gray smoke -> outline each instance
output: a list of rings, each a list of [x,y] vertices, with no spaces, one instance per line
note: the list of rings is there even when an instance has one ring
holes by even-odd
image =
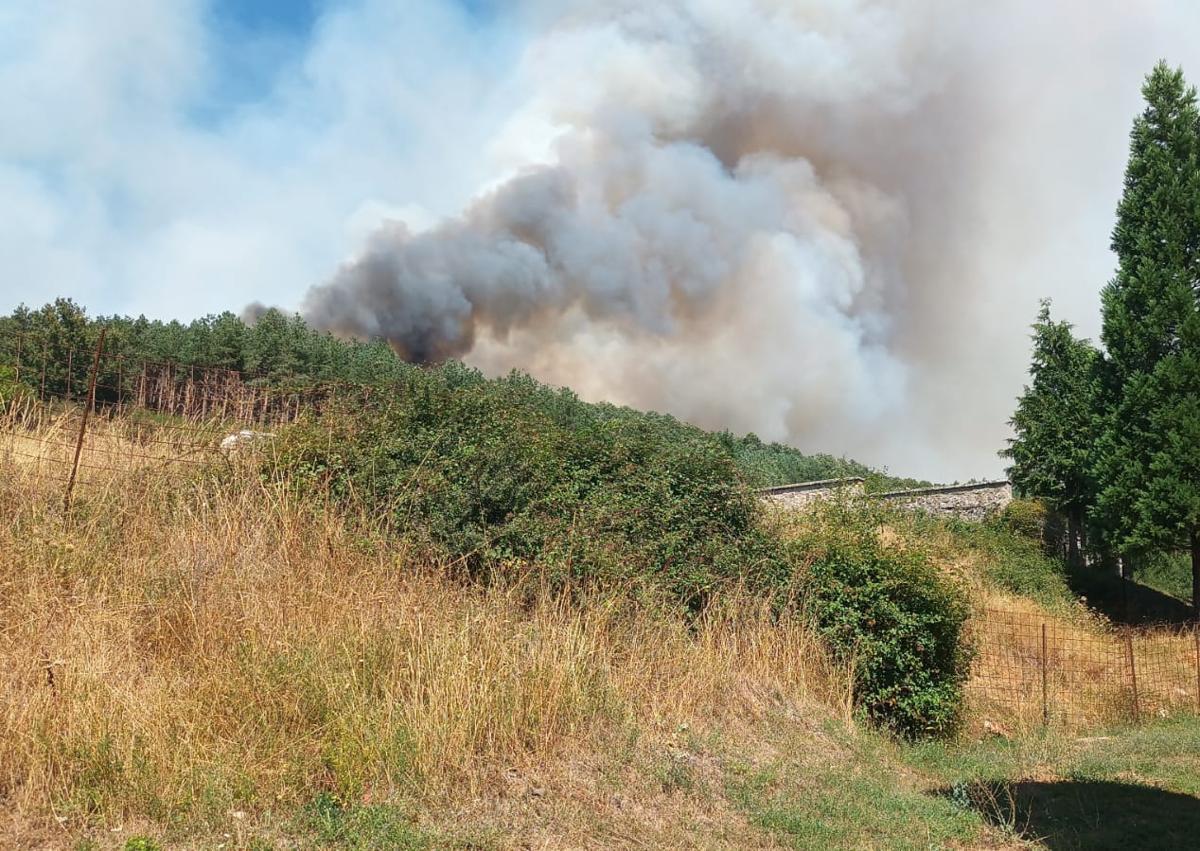
[[[586,395],[674,413],[705,426],[751,431],[816,451],[846,452],[931,477],[991,473],[1024,362],[1024,327],[1047,284],[1010,292],[1037,240],[1070,205],[1051,201],[1034,149],[1022,141],[1044,109],[1008,100],[1057,88],[1033,74],[1107,44],[1105,32],[1088,32],[1087,15],[1129,25],[1118,2],[1066,3],[1054,14],[1026,1],[985,12],[955,3],[827,0],[674,0],[654,4],[608,1],[526,7],[526,21],[541,32],[523,59],[518,79],[531,94],[496,144],[508,169],[460,215],[424,231],[385,221],[358,256],[308,294],[303,308],[310,321],[341,334],[385,338],[407,359],[424,362],[460,357],[496,373],[516,366]],[[1157,55],[1121,56],[1110,63],[1127,99]],[[1109,131],[1119,152],[1131,112],[1126,100]],[[1076,33],[1044,46],[1034,22]],[[1102,242],[1112,207],[1091,218]],[[1119,169],[1103,178],[1119,189]],[[1080,284],[1098,290],[1103,277]]]

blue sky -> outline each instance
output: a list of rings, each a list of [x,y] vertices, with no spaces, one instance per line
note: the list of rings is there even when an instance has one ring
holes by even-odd
[[[456,211],[495,168],[484,151],[511,109],[515,94],[508,84],[524,43],[517,29],[474,0],[113,0],[109,3],[67,0],[53,7],[23,2],[0,6],[0,102],[7,105],[6,131],[0,138],[0,250],[11,272],[0,281],[0,310],[69,294],[95,311],[186,317],[232,308],[254,298],[290,306],[355,250],[372,226],[386,216],[424,222]]]
[[[280,32],[305,38],[323,6],[327,5],[326,0],[213,0],[211,15],[217,21],[226,25],[240,27],[253,31],[265,31]]]

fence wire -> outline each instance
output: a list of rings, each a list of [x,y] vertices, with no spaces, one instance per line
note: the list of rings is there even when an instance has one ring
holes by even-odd
[[[985,718],[1031,726],[1037,724],[1087,727],[1164,717],[1185,711],[1200,712],[1200,633],[1194,628],[1115,628],[1097,620],[1084,626],[1036,613],[989,609],[980,612],[970,623],[969,636],[976,653],[967,690],[968,698]]]

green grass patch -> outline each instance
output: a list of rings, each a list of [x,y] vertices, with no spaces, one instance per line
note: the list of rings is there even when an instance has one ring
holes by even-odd
[[[333,794],[323,793],[312,800],[301,813],[300,825],[318,840],[322,847],[335,847],[360,851],[418,851],[432,847],[432,837],[412,824],[411,820],[402,808],[388,804],[362,805],[345,805]]]
[[[985,582],[1002,591],[1031,598],[1048,609],[1064,612],[1075,606],[1077,598],[1071,586],[1067,568],[1063,560],[1047,554],[1041,541],[1010,526],[1003,517],[982,523],[918,515],[910,517],[910,538],[924,542],[933,556],[949,559],[966,554],[973,555]],[[939,546],[936,542],[939,538],[944,542]]]
[[[727,795],[755,826],[774,835],[779,841],[793,848],[922,849],[958,847],[976,840],[987,827],[981,815],[946,798],[927,794],[902,769],[895,756],[895,745],[879,736],[867,735],[851,739],[847,734],[830,731],[838,742],[829,753],[813,755],[811,741],[799,743],[799,748],[770,764],[759,768],[733,767],[727,781]]]
[[[1148,558],[1135,569],[1135,577],[1141,583],[1186,603],[1191,601],[1192,585],[1190,555],[1186,553],[1157,553]]]

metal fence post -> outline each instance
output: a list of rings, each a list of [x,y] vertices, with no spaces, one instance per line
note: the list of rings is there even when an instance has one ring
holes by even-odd
[[[1047,726],[1049,722],[1048,691],[1048,678],[1047,629],[1044,621],[1041,625],[1041,652],[1040,657],[1043,725]]]
[[[1200,714],[1200,625],[1193,626],[1194,650],[1194,656],[1196,676],[1196,687],[1197,713]]]
[[[64,499],[64,512],[69,512],[74,484],[76,480],[89,413],[94,406],[97,376],[105,340],[106,328],[101,328],[90,376],[88,394],[82,414],[72,468],[67,484]]]
[[[1129,666],[1133,704],[1133,717],[1135,724],[1140,722],[1140,710],[1135,658],[1133,646],[1132,631],[1126,629],[1125,636],[1125,645],[1127,660]]]

